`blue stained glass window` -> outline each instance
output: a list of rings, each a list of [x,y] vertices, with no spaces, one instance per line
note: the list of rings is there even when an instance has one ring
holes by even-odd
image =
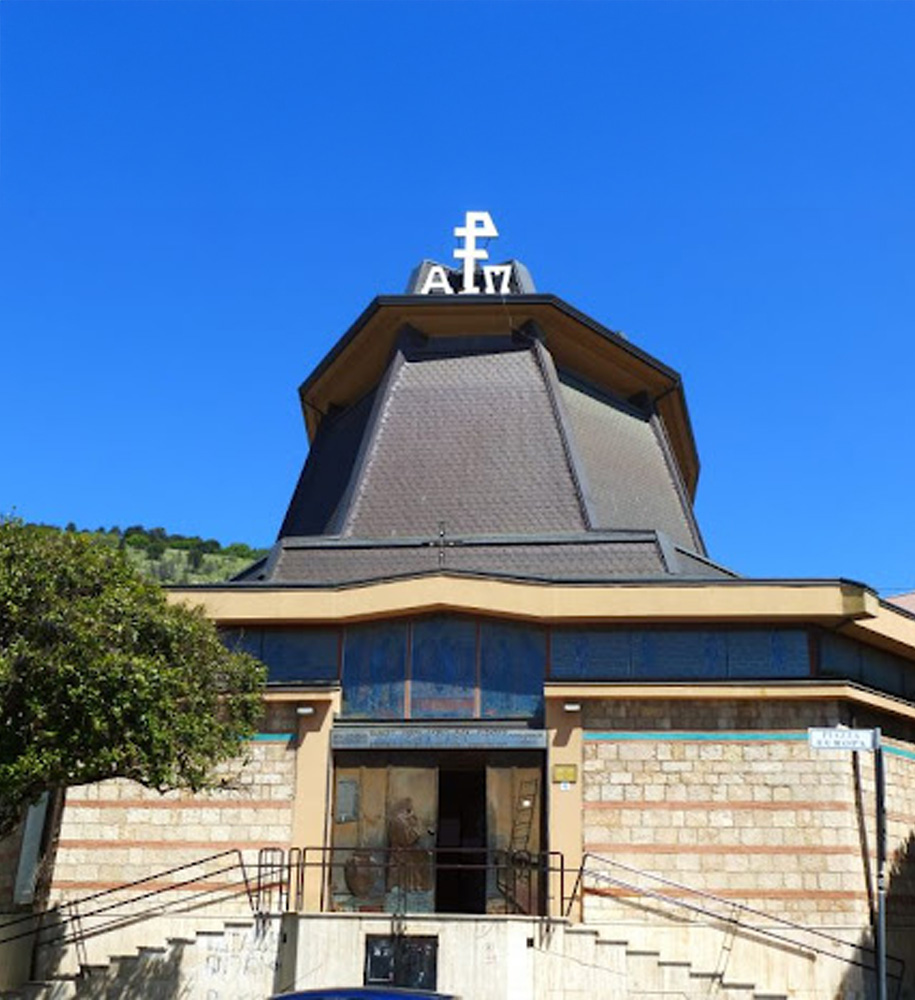
[[[404,714],[404,687],[406,667],[406,649],[407,627],[405,622],[351,626],[345,630],[343,664],[343,715],[382,719],[402,718]]]
[[[335,629],[310,628],[306,629],[284,628],[239,628],[220,628],[220,635],[224,645],[231,650],[247,652],[262,661],[268,667],[268,683],[304,683],[336,680],[339,672],[338,663],[339,632]]]
[[[306,630],[284,629],[263,629],[262,659],[268,667],[268,681],[275,682],[334,681],[338,676],[338,633],[336,629],[319,629],[311,628]]]
[[[413,626],[411,682],[411,717],[416,718],[472,718],[475,712],[476,658],[476,623],[471,620],[442,616],[417,620]]]
[[[871,688],[906,697],[915,697],[915,664],[887,652],[864,645],[846,637],[826,632],[820,634],[820,660],[819,671],[820,675],[847,678]]]
[[[581,679],[606,680],[628,679],[631,674],[631,633],[625,630],[613,631],[594,629],[554,629],[551,638],[551,657],[550,668],[551,678],[577,680]]]
[[[891,693],[900,695],[904,694],[904,678],[900,659],[887,652],[880,650],[864,647],[862,651],[862,681],[866,686]]]
[[[807,635],[804,630],[685,630],[657,629],[623,630],[595,627],[588,629],[554,629],[551,638],[551,678],[574,680],[608,680],[641,679],[658,680],[787,677],[804,677],[810,674]]]
[[[861,650],[857,643],[843,637],[831,633],[823,632],[820,639],[820,673],[824,675],[838,676],[860,681],[862,668],[861,659]]]
[[[219,636],[224,646],[232,652],[246,652],[262,661],[263,632],[262,628],[247,629],[239,627],[219,627]]]
[[[727,661],[725,636],[720,633],[704,631],[640,631],[633,634],[632,651],[633,655],[632,668],[633,677],[639,679],[698,679],[721,678],[726,676]]]
[[[807,633],[804,629],[792,630],[760,630],[734,631],[727,634],[728,676],[734,678],[805,677],[810,675],[810,665]]]
[[[545,670],[546,637],[544,631],[533,626],[483,621],[481,625],[481,656],[480,673],[481,695],[481,715],[485,718],[536,718],[542,714],[543,686]]]

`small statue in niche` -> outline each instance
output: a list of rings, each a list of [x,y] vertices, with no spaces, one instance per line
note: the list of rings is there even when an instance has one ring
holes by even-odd
[[[408,891],[429,891],[432,887],[432,868],[430,852],[418,846],[422,834],[419,819],[414,811],[412,799],[408,797],[395,801],[388,818],[387,828],[390,851],[389,855],[388,888],[398,887]]]

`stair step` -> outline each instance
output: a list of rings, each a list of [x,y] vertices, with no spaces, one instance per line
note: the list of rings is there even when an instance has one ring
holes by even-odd
[[[25,1000],[39,1000],[46,995],[49,984],[41,982],[25,983],[20,989],[20,996]]]
[[[9,989],[0,989],[0,1000],[118,1000],[127,995],[152,999],[173,995],[180,988],[182,996],[196,997],[213,976],[242,980],[237,985],[245,997],[268,996],[274,961],[265,949],[272,949],[279,925],[275,922],[241,916],[195,932],[167,935],[169,927],[165,926],[159,943],[138,946],[135,953],[115,953],[102,960],[82,963],[77,973],[56,975],[44,981],[35,980]],[[578,939],[582,952],[592,951],[598,934],[589,927]]]
[[[138,967],[140,963],[140,957],[136,954],[131,955],[120,955],[112,956],[109,966],[112,979],[116,979],[123,975],[128,976],[132,975]]]
[[[566,936],[571,938],[578,937],[585,937],[597,940],[600,936],[599,931],[593,928],[575,927],[566,930]]]
[[[18,987],[14,990],[0,995],[5,998],[9,997],[18,1000],[37,1000],[51,995],[51,991],[56,989],[56,996],[62,997],[71,995],[74,989],[76,975],[62,974],[52,980],[45,980],[41,981],[35,980],[27,982]]]
[[[70,976],[62,976],[58,979],[42,981],[31,981],[23,984],[15,990],[3,994],[4,998],[8,997],[12,1000],[45,1000],[52,997],[62,1000],[66,997],[71,997],[75,991],[74,978]]]
[[[663,972],[659,969],[658,964],[660,953],[656,951],[639,948],[626,948],[625,953],[625,965],[627,993],[631,996],[636,996],[649,1000],[651,995],[662,991],[666,984]]]

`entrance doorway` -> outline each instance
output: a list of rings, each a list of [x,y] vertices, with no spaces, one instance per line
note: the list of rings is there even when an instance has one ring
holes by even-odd
[[[540,853],[544,846],[543,755],[536,751],[474,750],[435,750],[427,751],[345,751],[335,754],[330,851],[326,857],[328,902],[331,910],[387,913],[536,914],[543,912],[546,888]]]
[[[436,911],[442,913],[464,913],[479,914],[486,911],[486,771],[481,766],[473,770],[439,770],[436,884]]]

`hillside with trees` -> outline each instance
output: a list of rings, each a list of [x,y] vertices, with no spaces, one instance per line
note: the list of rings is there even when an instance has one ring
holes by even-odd
[[[64,529],[45,525],[36,526],[46,531],[74,533],[124,551],[131,562],[143,576],[164,585],[177,585],[224,582],[234,576],[267,553],[268,549],[256,549],[238,542],[223,546],[218,540],[168,533],[162,526],[148,529],[141,525],[132,525],[124,529],[117,526],[92,530],[79,528],[71,522]]]

